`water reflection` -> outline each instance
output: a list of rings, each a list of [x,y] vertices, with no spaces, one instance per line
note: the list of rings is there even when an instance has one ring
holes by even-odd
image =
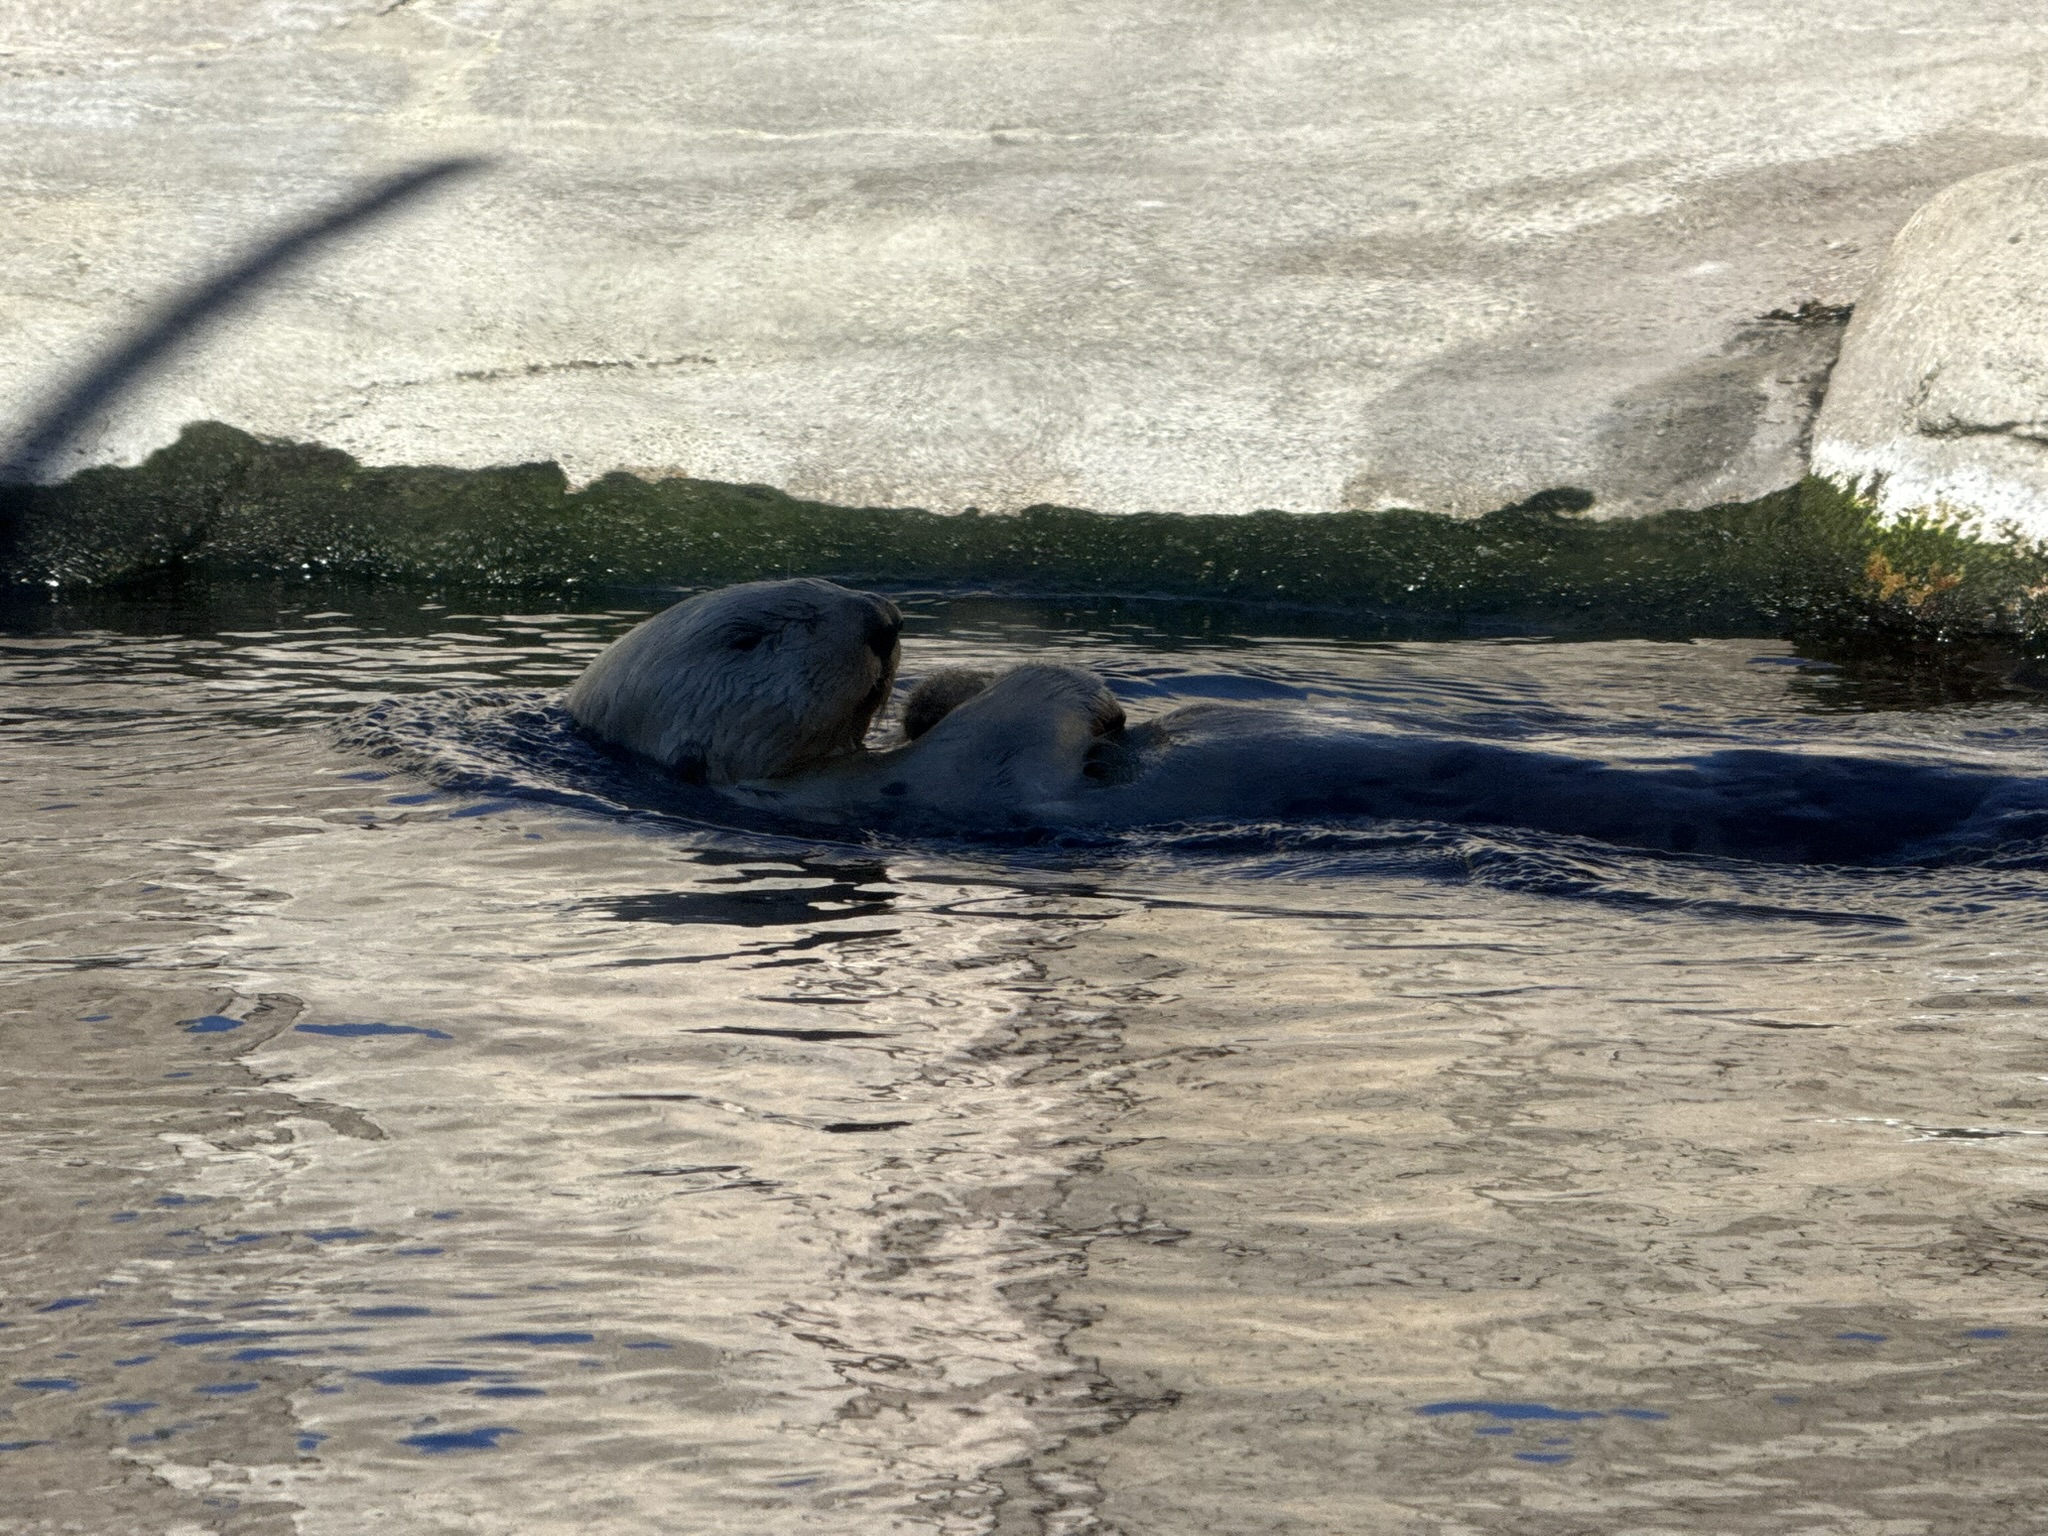
[[[586,906],[620,921],[683,924],[707,923],[746,928],[781,926],[887,915],[897,894],[887,887],[887,867],[796,865],[792,867],[748,870],[704,883],[712,885],[754,884],[755,889],[642,893],[590,901]],[[765,884],[805,876],[815,877],[806,883]],[[812,936],[828,942],[832,935]]]
[[[338,748],[335,723],[386,699],[462,685],[509,695],[566,681],[633,613],[490,614],[378,601],[224,604],[43,615],[1,643],[0,791],[14,832],[0,988],[14,1054],[0,1145],[16,1175],[0,1450],[13,1489],[70,1489],[90,1530],[287,1519],[308,1533],[393,1529],[900,1531],[1268,1529],[1564,1531],[1766,1526],[1795,1497],[1845,1528],[1895,1517],[1966,1530],[2039,1505],[2024,1423],[2040,1406],[2043,872],[2024,848],[1952,867],[1810,869],[1643,857],[1566,839],[1440,826],[1168,829],[1105,847],[843,846],[534,792],[504,775],[434,785]],[[2038,760],[2042,724],[2003,697],[1902,714],[1814,707],[1835,674],[1757,644],[1433,645],[1324,634],[1174,634],[1133,617],[926,606],[912,648],[933,663],[1000,664],[1062,646],[1104,667],[1133,698],[1293,698],[1489,739],[1929,752],[2010,769]]]

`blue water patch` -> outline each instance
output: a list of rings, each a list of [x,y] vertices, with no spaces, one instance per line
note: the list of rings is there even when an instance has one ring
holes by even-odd
[[[313,1452],[329,1437],[322,1433],[308,1432],[300,1435],[297,1440],[296,1447],[301,1454],[308,1454]]]
[[[1612,1416],[1632,1420],[1651,1422],[1668,1420],[1670,1415],[1663,1411],[1638,1408],[1616,1408],[1609,1411]]]
[[[472,1342],[522,1343],[537,1346],[583,1344],[593,1342],[594,1335],[586,1332],[565,1331],[561,1332],[506,1332],[473,1337]]]
[[[623,1347],[629,1350],[665,1350],[674,1349],[673,1345],[665,1341],[653,1340],[626,1343]]]
[[[448,1221],[457,1219],[462,1214],[460,1210],[443,1210],[428,1213],[430,1219],[437,1221]]]
[[[243,1027],[244,1021],[217,1014],[211,1014],[179,1022],[185,1032],[205,1034],[228,1032]]]
[[[103,1411],[127,1416],[133,1416],[155,1408],[160,1405],[153,1401],[119,1401],[102,1404]]]
[[[115,1212],[108,1218],[110,1222],[119,1223],[129,1222],[138,1219],[139,1213],[132,1211]]]
[[[279,1337],[275,1332],[240,1329],[207,1329],[187,1331],[168,1335],[163,1342],[188,1347],[227,1342],[257,1343]]]
[[[156,1357],[152,1354],[144,1354],[136,1356],[116,1359],[111,1362],[116,1368],[124,1368],[136,1366],[150,1362]]]
[[[305,1349],[269,1347],[257,1347],[237,1351],[229,1356],[230,1360],[240,1363],[255,1363],[272,1360],[299,1357],[316,1351]]]
[[[416,1246],[393,1249],[393,1253],[398,1256],[433,1256],[442,1254],[445,1250],[437,1246]]]
[[[499,1448],[498,1441],[502,1436],[520,1433],[517,1429],[506,1426],[487,1426],[467,1431],[427,1433],[404,1437],[398,1443],[416,1448],[424,1454],[432,1455],[467,1450],[491,1450]]]
[[[0,1441],[0,1453],[19,1451],[34,1447],[54,1443],[46,1440],[19,1440],[17,1441]]]
[[[1967,1331],[1964,1336],[1971,1339],[1982,1340],[1990,1340],[2003,1339],[2009,1336],[2008,1330],[2000,1328],[1982,1328]]]
[[[75,1379],[57,1377],[55,1378],[35,1378],[17,1379],[14,1384],[19,1387],[30,1390],[52,1392],[70,1392],[78,1389],[79,1384]]]
[[[340,774],[338,778],[345,781],[366,782],[379,782],[391,777],[388,772],[376,770],[367,770]]]
[[[387,803],[398,805],[417,805],[429,803],[441,797],[437,791],[416,793],[387,797]]]
[[[1540,1403],[1478,1400],[1457,1400],[1423,1405],[1414,1411],[1421,1415],[1433,1417],[1454,1414],[1475,1413],[1501,1419],[1578,1421],[1598,1419],[1606,1416],[1600,1411],[1563,1409]]]
[[[200,1385],[192,1390],[198,1395],[219,1396],[229,1396],[245,1394],[257,1390],[259,1382],[231,1382]]]
[[[303,1235],[315,1243],[322,1244],[366,1238],[374,1235],[372,1230],[347,1227],[339,1227],[306,1231]]]
[[[1835,1334],[1834,1338],[1839,1341],[1862,1342],[1885,1342],[1889,1336],[1879,1333],[1856,1331],[1846,1331]]]
[[[235,1246],[255,1242],[265,1241],[274,1234],[264,1232],[255,1233],[240,1233],[217,1239],[217,1243],[222,1246]]]
[[[97,1013],[88,1015],[80,1016],[80,1022],[103,1022],[111,1020],[112,1014]]]
[[[55,1312],[96,1305],[96,1298],[76,1296],[56,1298],[38,1310],[46,1313]]]
[[[179,1070],[162,1073],[162,1078],[167,1079],[187,1079],[194,1075],[190,1070]]]
[[[350,1309],[349,1315],[353,1317],[376,1319],[424,1317],[433,1315],[429,1307],[413,1305],[390,1305]]]
[[[425,1027],[374,1022],[325,1025],[301,1024],[294,1026],[295,1032],[338,1038],[356,1038],[412,1035],[444,1040],[453,1038],[447,1032]]]
[[[394,1368],[356,1372],[356,1377],[384,1385],[401,1386],[426,1386],[450,1384],[478,1379],[487,1373],[475,1369],[430,1366],[426,1367]]]
[[[1524,1462],[1545,1465],[1556,1465],[1566,1463],[1573,1459],[1570,1454],[1527,1451],[1514,1452],[1514,1459]]]
[[[506,800],[496,800],[462,808],[450,813],[448,819],[466,819],[519,810],[525,808],[520,801]]]
[[[474,1389],[472,1395],[487,1398],[517,1398],[546,1396],[545,1390],[540,1388],[511,1385],[493,1385]]]
[[[1511,1426],[1501,1425],[1482,1425],[1474,1429],[1474,1435],[1492,1437],[1513,1435],[1515,1431]]]

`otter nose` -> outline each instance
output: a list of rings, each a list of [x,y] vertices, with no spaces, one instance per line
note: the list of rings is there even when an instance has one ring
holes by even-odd
[[[885,604],[869,613],[866,630],[866,644],[885,665],[895,654],[902,625],[901,615],[892,604]]]

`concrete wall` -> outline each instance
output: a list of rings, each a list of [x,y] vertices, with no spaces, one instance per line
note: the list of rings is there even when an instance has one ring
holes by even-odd
[[[0,15],[0,405],[17,415],[164,293],[373,173],[435,154],[488,151],[498,168],[293,270],[89,427],[60,465],[137,457],[197,416],[336,444],[373,460],[477,463],[557,457],[579,478],[617,467],[766,482],[829,499],[995,509],[1046,500],[1118,510],[1324,509],[1402,503],[1476,511],[1558,483],[1589,486],[1615,511],[1752,494],[1793,479],[1839,325],[1760,320],[1769,311],[1854,301],[1895,229],[1941,184],[2048,152],[2048,11],[2036,0],[1576,0],[747,0],[17,0]]]
[[[1939,510],[2048,539],[2048,160],[1993,171],[1951,186],[1913,217],[1895,242],[1848,331],[1814,435],[1815,471],[1868,488],[1880,508],[1895,515]]]

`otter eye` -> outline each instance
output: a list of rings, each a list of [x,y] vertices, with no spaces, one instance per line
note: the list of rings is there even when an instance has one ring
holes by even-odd
[[[730,650],[745,652],[755,649],[766,637],[766,632],[758,629],[736,631],[729,639],[727,645]]]

